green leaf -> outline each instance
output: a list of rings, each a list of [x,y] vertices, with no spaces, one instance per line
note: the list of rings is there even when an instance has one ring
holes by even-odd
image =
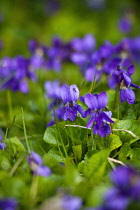
[[[111,151],[120,147],[121,145],[122,147],[122,143],[119,136],[114,134],[112,134],[107,137],[107,141],[108,147]]]
[[[113,126],[113,129],[118,129],[127,130],[133,132],[136,136],[140,136],[140,121],[139,121],[132,119],[129,119],[125,120],[119,120],[115,122],[112,126]],[[125,142],[129,142],[127,143],[131,142],[132,138],[133,140],[134,138],[130,133],[123,131],[114,131],[114,133],[118,135],[120,137],[121,141]]]
[[[56,137],[57,139],[56,134],[56,127],[52,126],[53,127],[48,127],[45,132],[44,137],[45,138],[43,138],[45,142],[54,146],[57,146],[57,141]],[[62,143],[58,142],[59,145],[62,145],[60,144]]]
[[[65,123],[67,122],[58,122],[60,123],[56,123],[58,124],[47,128],[44,135],[43,140],[47,143],[53,146],[61,145],[62,147],[62,141],[65,146],[68,142],[67,137],[65,130]]]
[[[83,174],[92,184],[96,184],[100,182],[102,178],[105,173],[106,166],[108,162],[107,161],[107,157],[108,157],[110,152],[109,152],[108,148],[107,150],[103,150],[96,153],[92,155],[89,159],[90,160],[85,161],[81,161],[83,162],[78,165],[78,168]]]
[[[26,153],[26,150],[24,146],[17,137],[12,137],[14,138],[9,138],[5,140],[6,145],[7,145],[5,150],[8,154],[14,158],[17,158]]]
[[[119,152],[119,160],[120,160],[125,163],[127,163],[127,162],[130,158],[131,148],[129,144],[127,143],[125,143],[121,148]]]
[[[78,162],[81,160],[82,154],[82,146],[81,145],[77,145],[72,147],[73,149],[74,154],[75,158]]]

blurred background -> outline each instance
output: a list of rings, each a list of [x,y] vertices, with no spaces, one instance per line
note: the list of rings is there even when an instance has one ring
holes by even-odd
[[[74,37],[82,37],[88,33],[92,33],[95,37],[97,41],[97,46],[101,44],[106,40],[108,40],[114,44],[120,41],[124,37],[134,37],[139,35],[140,33],[139,13],[140,3],[138,0],[125,0],[121,1],[103,0],[35,0],[1,0],[0,5],[0,41],[1,39],[0,47],[4,49],[0,51],[0,56],[14,56],[18,54],[22,54],[28,57],[28,42],[30,39],[34,39],[45,44],[50,45],[52,37],[57,35],[61,37],[64,41],[68,41]]]

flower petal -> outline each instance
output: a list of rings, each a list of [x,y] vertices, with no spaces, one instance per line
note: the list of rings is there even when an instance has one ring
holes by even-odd
[[[128,88],[126,91],[126,99],[129,104],[133,104],[135,101],[135,95],[133,90]]]
[[[95,110],[98,109],[98,101],[96,97],[90,93],[88,94],[86,94],[84,98],[85,103],[91,110]]]
[[[63,85],[61,88],[61,97],[64,102],[67,103],[71,101],[70,89],[67,85]]]
[[[73,85],[70,86],[70,93],[71,99],[74,103],[75,102],[78,100],[79,96],[79,90],[77,86],[73,84]]]
[[[77,110],[81,115],[84,119],[86,116],[85,117],[85,112],[81,106],[77,104],[75,104],[75,106]]]
[[[134,74],[135,69],[133,65],[132,65],[128,67],[127,72],[130,77],[133,73]]]
[[[89,120],[86,126],[87,128],[91,128],[94,122],[95,122],[95,119],[94,114]]]
[[[101,92],[98,97],[99,110],[100,109],[106,108],[105,107],[107,104],[108,100],[106,92]]]
[[[130,86],[135,88],[139,88],[140,90],[140,86],[139,86],[135,84],[134,85],[132,82]]]
[[[123,72],[122,75],[126,85],[128,86],[126,87],[129,87],[131,83],[132,80],[131,79],[127,74]]]

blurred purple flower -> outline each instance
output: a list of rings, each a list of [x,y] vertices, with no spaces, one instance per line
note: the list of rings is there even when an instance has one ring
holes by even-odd
[[[4,199],[0,198],[0,209],[3,210],[16,210],[18,206],[18,205],[17,201],[13,198],[9,198],[11,197],[7,198],[2,198]]]
[[[68,195],[64,195],[61,200],[62,205],[62,209],[67,210],[79,210],[82,206],[82,199],[81,198],[76,196],[72,196],[67,194]]]
[[[28,90],[27,78],[33,79],[32,75],[30,73],[29,64],[29,60],[25,58],[22,56],[18,56],[14,58],[13,59],[8,57],[4,57],[1,61],[0,72],[0,79],[1,83],[0,88],[4,89],[10,89],[13,91],[20,91],[27,94]]]
[[[118,26],[121,32],[122,31],[123,33],[127,33],[131,31],[132,27],[132,22],[129,20],[131,19],[129,19],[125,17],[121,19],[120,20],[118,24]]]
[[[42,159],[37,153],[33,152],[31,152],[27,159],[30,167],[34,175],[36,176],[38,175],[46,177],[50,175],[51,173],[51,171],[49,167],[42,165],[43,164],[43,160]]]

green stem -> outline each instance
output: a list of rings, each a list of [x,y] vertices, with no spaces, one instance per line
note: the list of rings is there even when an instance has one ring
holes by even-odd
[[[119,86],[117,86],[117,116],[119,120],[120,114],[120,93]]]
[[[9,173],[9,176],[12,176],[22,161],[25,157],[25,155],[24,155],[20,157],[14,165]]]
[[[13,112],[12,103],[11,94],[10,90],[7,90],[7,98],[8,106],[9,118],[11,122],[13,118]]]
[[[28,153],[30,153],[30,149],[28,140],[26,130],[25,124],[24,113],[23,108],[21,106],[22,114],[22,118],[23,124],[24,134],[26,142]]]
[[[31,184],[30,193],[30,207],[33,207],[35,203],[35,199],[37,195],[38,186],[39,176],[33,176],[33,179]]]

